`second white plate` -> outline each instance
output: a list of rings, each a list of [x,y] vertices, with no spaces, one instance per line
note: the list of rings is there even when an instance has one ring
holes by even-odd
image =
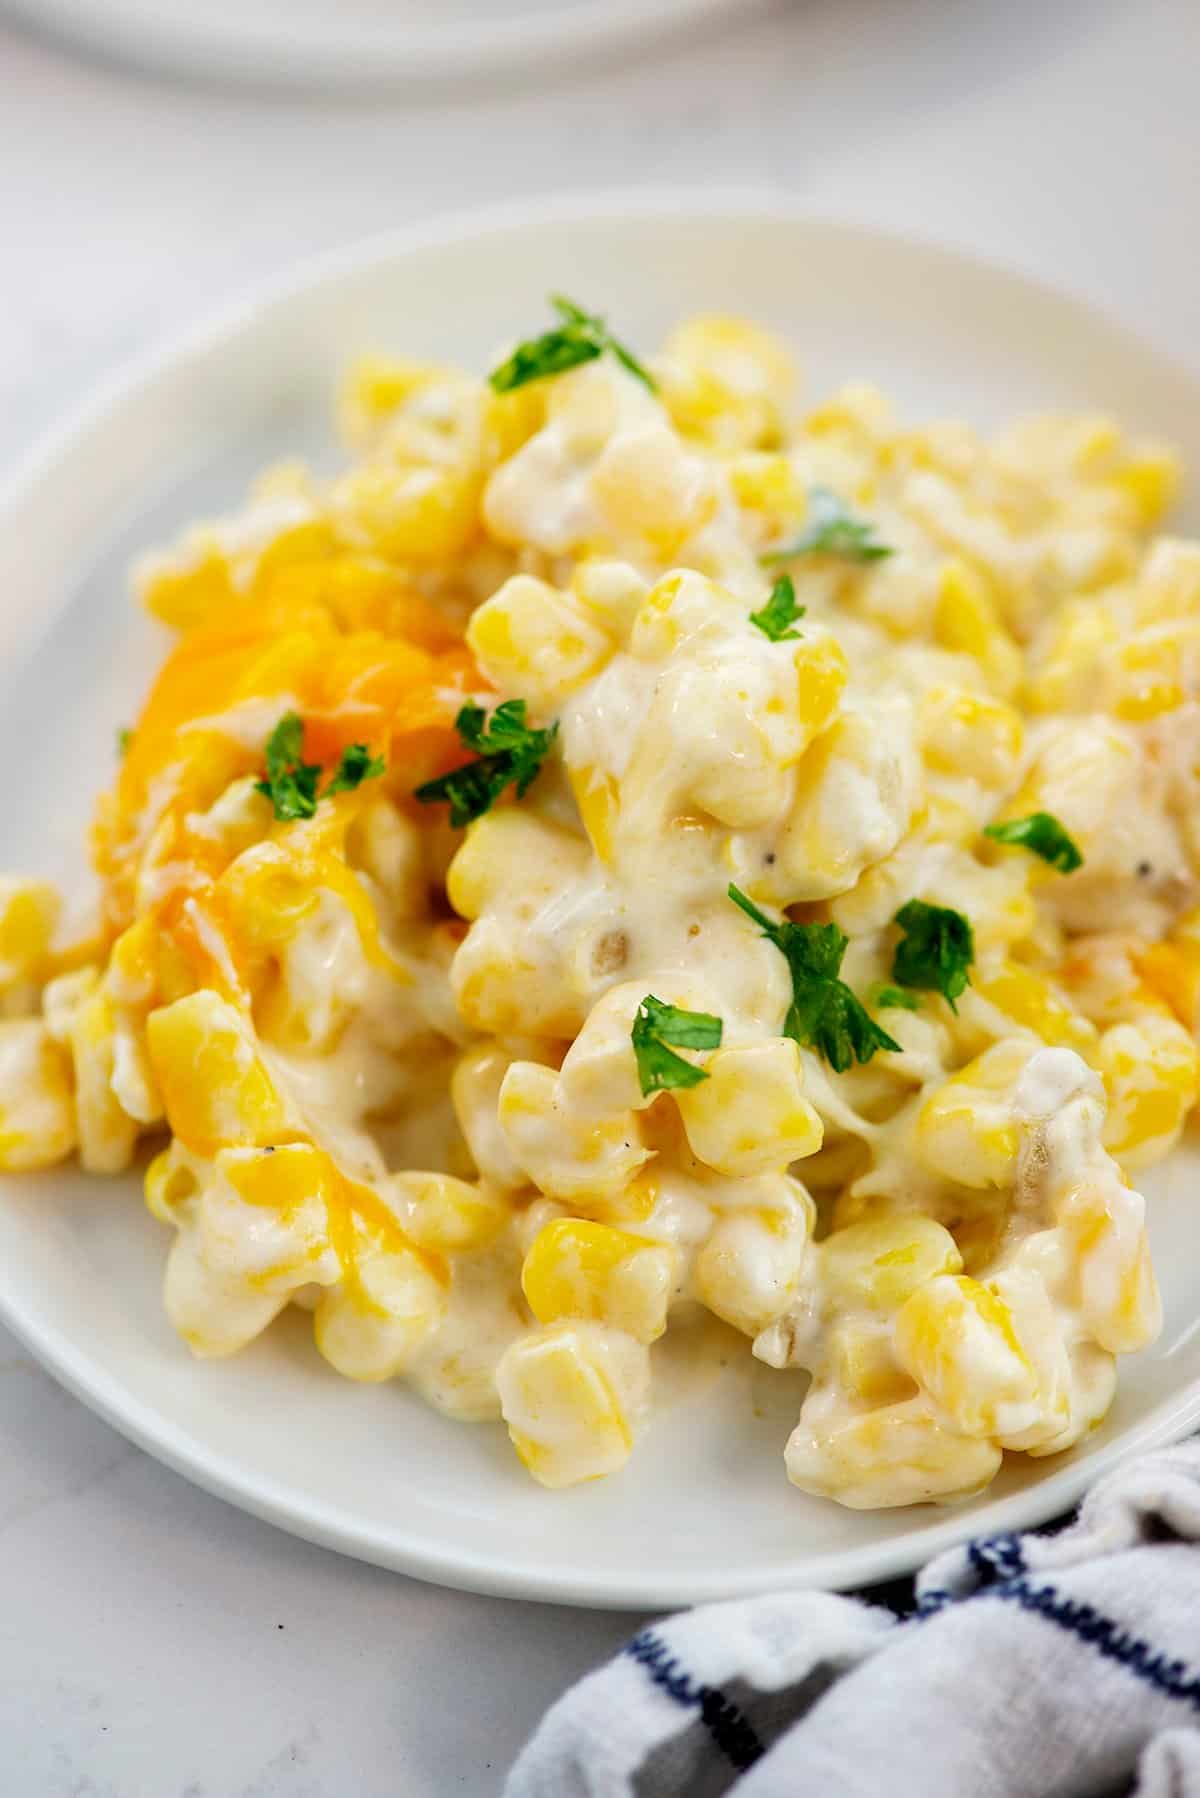
[[[491,74],[541,72],[551,65],[593,63],[598,56],[659,40],[722,13],[744,12],[752,0],[168,0],[3,0],[3,9],[33,25],[134,64],[207,79],[320,88],[377,88],[389,83],[470,78]]]
[[[701,306],[759,317],[796,343],[815,393],[854,375],[878,381],[911,416],[953,413],[985,425],[1024,407],[1097,406],[1177,441],[1193,466],[1200,464],[1200,385],[1076,302],[946,251],[804,219],[783,207],[673,196],[560,204],[386,239],[308,271],[123,378],[36,458],[0,510],[0,763],[10,770],[0,822],[0,866],[71,876],[113,728],[132,717],[163,643],[127,600],[123,570],[130,554],[213,508],[237,503],[245,476],[274,454],[328,451],[329,404],[338,367],[370,345],[484,366],[496,344],[541,324],[546,291],[561,288],[605,310],[632,343],[653,346],[671,319]],[[471,1589],[597,1605],[669,1606],[788,1584],[852,1585],[900,1573],[965,1534],[1024,1525],[1054,1514],[1118,1456],[1200,1424],[1200,1274],[1192,1198],[1200,1157],[1187,1150],[1152,1178],[1152,1239],[1167,1309],[1161,1345],[1123,1364],[1118,1400],[1102,1429],[1062,1461],[1012,1461],[990,1495],[964,1508],[856,1514],[799,1494],[786,1483],[780,1454],[799,1401],[797,1377],[769,1373],[721,1335],[671,1344],[656,1425],[619,1478],[550,1494],[526,1479],[499,1426],[467,1427],[441,1420],[397,1384],[367,1389],[339,1380],[314,1352],[305,1319],[288,1318],[232,1363],[195,1363],[164,1322],[159,1295],[166,1234],[144,1213],[134,1179],[103,1183],[68,1172],[0,1183],[0,1314],[59,1378],[121,1430],[200,1484],[295,1532],[377,1563]]]

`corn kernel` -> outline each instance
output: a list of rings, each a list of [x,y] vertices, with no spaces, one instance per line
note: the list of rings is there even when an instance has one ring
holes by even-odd
[[[992,689],[1002,697],[1011,697],[1019,685],[1022,672],[1022,653],[1002,622],[986,577],[966,563],[953,558],[944,565],[934,624],[935,636],[941,647],[970,655],[979,663]]]
[[[391,561],[434,567],[464,553],[478,532],[478,510],[481,482],[478,472],[455,467],[382,461],[364,464],[341,478],[334,488],[331,502],[346,540]]]
[[[965,1275],[935,1277],[916,1290],[903,1305],[895,1319],[894,1338],[898,1361],[964,1436],[996,1436],[1020,1432],[1038,1420],[1038,1383],[1035,1371],[1016,1334],[1009,1309],[994,1291]]]
[[[23,1171],[50,1166],[68,1156],[76,1145],[76,1119],[67,1057],[39,1019],[0,1020],[0,1170]]]
[[[557,1488],[616,1472],[628,1458],[647,1399],[648,1367],[647,1350],[624,1335],[590,1324],[559,1324],[518,1340],[506,1351],[495,1371],[502,1412],[515,1448],[533,1477],[546,1487]]]
[[[339,1284],[322,1294],[314,1316],[314,1338],[320,1354],[343,1376],[366,1383],[389,1380],[404,1370],[441,1322],[446,1303],[444,1290],[418,1254],[402,1245],[388,1245],[359,1238],[352,1266]]]
[[[798,1046],[789,1038],[779,1037],[755,1044],[719,1049],[704,1062],[708,1077],[701,1085],[677,1091],[676,1098],[690,1146],[699,1159],[719,1173],[739,1178],[787,1166],[791,1162],[819,1150],[824,1134],[820,1118],[803,1094],[803,1075]]]
[[[62,903],[56,889],[47,883],[0,876],[0,991],[16,983],[40,979]]]
[[[83,1001],[73,1016],[69,1037],[75,1072],[75,1092],[80,1163],[87,1172],[112,1173],[123,1171],[130,1164],[138,1134],[138,1125],[123,1108],[114,1092],[115,1052],[115,1020],[112,1006],[104,992],[97,991]]]
[[[693,1271],[696,1295],[710,1311],[750,1337],[756,1336],[779,1318],[795,1295],[807,1257],[811,1226],[811,1206],[803,1203],[788,1211],[747,1210],[727,1213],[718,1218],[696,1260]]]
[[[1012,1109],[1011,1090],[1027,1056],[1027,1048],[1013,1040],[994,1045],[935,1090],[923,1103],[917,1119],[915,1145],[920,1158],[928,1167],[950,1181],[973,1188],[1003,1187],[1012,1183],[1020,1141],[1020,1131]]]
[[[1158,1160],[1174,1146],[1200,1089],[1200,1056],[1189,1033],[1172,1018],[1147,1017],[1142,1023],[1119,1023],[1103,1033],[1096,1061],[1108,1093],[1109,1107],[1103,1134],[1104,1146],[1122,1165],[1134,1169]]]
[[[509,1222],[513,1212],[498,1193],[482,1183],[476,1185],[443,1173],[405,1172],[394,1177],[392,1184],[397,1210],[406,1233],[420,1248],[440,1254],[471,1254],[491,1245]]]
[[[193,1153],[209,1157],[225,1144],[263,1146],[286,1140],[297,1133],[284,1102],[255,1049],[250,1033],[237,1010],[213,992],[202,990],[151,1013],[146,1026],[150,1059],[172,1130]]]
[[[885,1508],[968,1495],[985,1487],[999,1469],[1002,1451],[988,1439],[959,1435],[934,1418],[923,1395],[867,1411],[847,1414],[844,1409],[810,1416],[808,1401],[784,1451],[788,1478],[801,1489],[857,1509]]]
[[[1101,1347],[1115,1354],[1134,1352],[1154,1340],[1161,1326],[1161,1305],[1144,1229],[1145,1204],[1142,1196],[1115,1179],[1084,1182],[1065,1193],[1056,1206],[1056,1218],[1072,1244],[1078,1280],[1081,1313],[1090,1334]]]
[[[1023,734],[1021,717],[1013,708],[997,700],[958,689],[938,686],[928,689],[922,699],[918,716],[919,735],[926,762],[938,772],[971,777],[986,785],[1000,786],[1011,782],[1013,769],[1021,753]]]
[[[879,1312],[899,1308],[911,1294],[939,1275],[959,1273],[963,1264],[952,1234],[933,1219],[915,1212],[869,1218],[833,1232],[819,1246],[822,1279],[834,1306],[842,1310],[864,1305]]]
[[[514,575],[472,614],[466,639],[483,673],[502,691],[521,693],[537,715],[554,713],[569,694],[598,672],[613,652],[613,642],[557,589],[529,575]]]
[[[619,1114],[612,1118],[574,1120],[559,1103],[559,1075],[552,1069],[529,1062],[514,1062],[506,1072],[499,1092],[498,1117],[512,1156],[544,1193],[572,1204],[588,1207],[618,1197],[649,1158],[651,1152],[643,1143],[634,1113]]]
[[[545,1226],[536,1237],[525,1259],[520,1280],[527,1300],[538,1323],[549,1324],[570,1318],[606,1324],[647,1344],[657,1339],[666,1328],[676,1253],[669,1245],[652,1243],[601,1223],[565,1217]]]

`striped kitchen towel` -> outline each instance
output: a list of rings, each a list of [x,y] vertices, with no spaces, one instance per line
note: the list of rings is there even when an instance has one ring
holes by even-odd
[[[813,1592],[794,1592],[701,1608],[643,1628],[613,1661],[579,1682],[551,1709],[508,1777],[504,1798],[761,1798],[1116,1798],[1200,1798],[1200,1444],[1194,1441],[1133,1461],[1096,1485],[1073,1523],[1058,1533],[985,1537],[935,1559],[917,1580],[917,1612],[906,1620],[860,1600]]]

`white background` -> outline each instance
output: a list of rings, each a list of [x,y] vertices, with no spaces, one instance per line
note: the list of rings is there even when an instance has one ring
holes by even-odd
[[[110,364],[304,253],[447,208],[574,187],[729,181],[787,188],[821,211],[968,246],[1100,301],[1175,353],[1200,365],[1200,3],[1186,0],[794,0],[641,60],[530,84],[336,102],[186,87],[109,69],[0,27],[0,469]],[[564,1684],[628,1636],[635,1620],[447,1594],[310,1549],[198,1493],[139,1453],[56,1389],[0,1331],[0,1756],[3,1790],[17,1798],[443,1798],[494,1794],[519,1743]]]

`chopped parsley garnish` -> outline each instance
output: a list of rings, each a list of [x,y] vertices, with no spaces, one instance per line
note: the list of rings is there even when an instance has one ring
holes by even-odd
[[[785,1020],[783,1034],[819,1052],[837,1072],[845,1072],[853,1060],[866,1064],[878,1050],[900,1051],[901,1046],[872,1019],[850,988],[838,977],[848,939],[836,924],[797,924],[788,920],[773,922],[732,883],[727,894],[786,958],[792,978],[793,998]]]
[[[768,600],[760,610],[750,614],[750,621],[773,642],[799,638],[802,633],[789,627],[805,614],[806,608],[796,604],[794,585],[790,575],[782,574],[775,582]]]
[[[645,1097],[655,1091],[694,1087],[709,1077],[706,1071],[673,1052],[668,1044],[681,1048],[712,1049],[720,1046],[723,1033],[723,1021],[715,1015],[691,1012],[665,1003],[648,994],[640,1003],[631,1032],[641,1090]]]
[[[768,564],[808,554],[829,555],[856,562],[867,563],[882,559],[894,553],[891,547],[878,540],[873,522],[857,516],[836,494],[824,487],[814,487],[809,494],[810,521],[799,536],[766,552],[760,559]]]
[[[321,796],[329,797],[342,792],[353,791],[365,780],[379,777],[385,772],[386,764],[382,756],[372,756],[367,746],[360,743],[353,743],[344,749],[332,778]]]
[[[276,820],[283,822],[312,818],[316,814],[321,767],[303,761],[303,722],[296,712],[288,712],[281,717],[268,738],[265,746],[266,778],[256,782],[256,789],[271,800]],[[337,767],[319,798],[356,789],[365,779],[378,777],[385,772],[386,763],[382,757],[371,755],[366,745],[355,743],[343,750]]]
[[[986,826],[983,834],[1001,843],[1024,847],[1064,874],[1073,872],[1083,865],[1083,856],[1077,845],[1058,819],[1043,810],[1024,817]]]
[[[320,766],[303,762],[303,722],[296,712],[288,712],[283,715],[267,739],[265,750],[267,777],[255,783],[258,790],[271,800],[277,820],[285,822],[315,816]]]
[[[533,381],[557,375],[609,353],[652,392],[657,391],[654,379],[628,348],[612,335],[603,317],[587,312],[562,295],[551,295],[550,302],[562,322],[557,327],[519,344],[509,357],[492,371],[488,378],[493,390],[500,393],[510,392]]]
[[[974,958],[973,931],[968,919],[958,911],[913,899],[901,908],[894,920],[905,933],[895,950],[892,972],[894,980],[902,987],[940,992],[956,1012],[955,1001],[969,984],[969,971]]]
[[[117,753],[121,760],[127,755],[133,740],[133,730],[128,727],[119,727],[115,732]]]
[[[484,708],[472,702],[462,707],[454,722],[463,745],[476,751],[478,759],[418,787],[414,796],[423,803],[449,801],[451,825],[459,829],[487,812],[506,787],[514,784],[517,798],[523,797],[537,774],[558,732],[557,722],[547,729],[530,729],[526,723],[526,701],[511,700],[498,705],[488,720]]]
[[[877,1009],[900,1008],[910,1011],[919,1010],[920,1001],[916,993],[892,985],[882,984],[874,988],[868,996],[870,1001]]]

